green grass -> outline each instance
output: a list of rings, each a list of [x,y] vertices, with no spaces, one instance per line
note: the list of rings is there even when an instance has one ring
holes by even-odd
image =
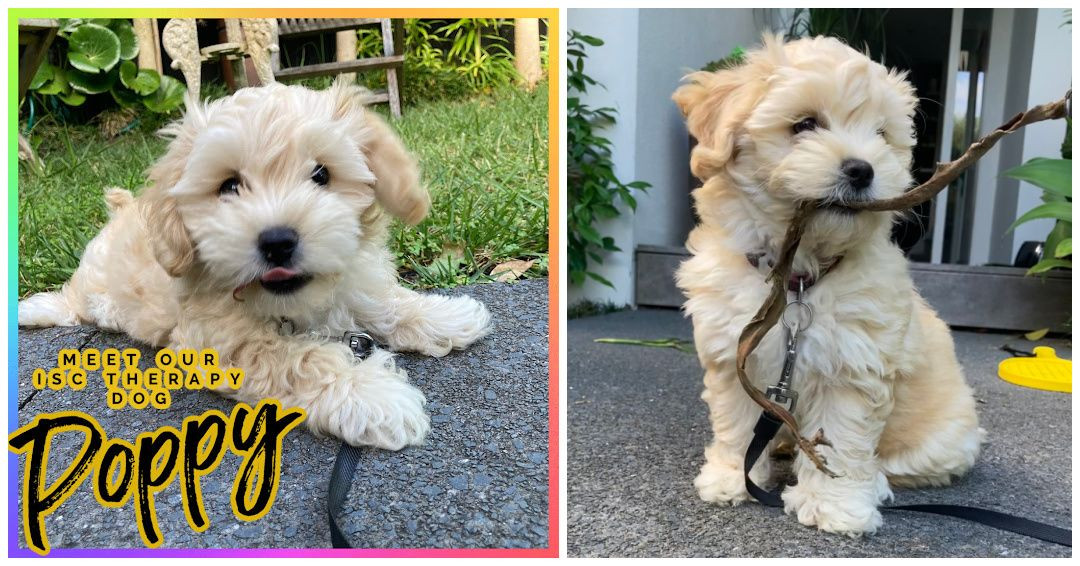
[[[548,249],[547,165],[548,161],[547,86],[543,84],[532,93],[511,89],[462,101],[431,102],[405,108],[403,118],[392,123],[406,144],[418,157],[433,204],[429,217],[415,227],[394,224],[391,243],[396,252],[403,281],[418,288],[449,287],[489,280],[493,267],[510,259],[536,259],[526,277],[546,276]],[[49,115],[35,123],[29,137],[45,167],[39,171],[20,162],[19,175],[19,296],[58,287],[73,274],[85,245],[106,221],[103,190],[113,185],[138,191],[143,186],[145,169],[164,152],[165,143],[153,134],[164,122],[164,118],[143,112],[132,129],[112,140],[105,140],[96,124],[64,125]],[[385,114],[385,104],[376,109]]]

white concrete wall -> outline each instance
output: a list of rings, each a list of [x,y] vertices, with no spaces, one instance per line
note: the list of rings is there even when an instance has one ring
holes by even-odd
[[[759,44],[761,33],[755,21],[755,11],[748,9],[688,10],[651,9],[641,11],[638,51],[637,177],[653,186],[639,201],[640,214],[636,218],[635,233],[637,244],[682,246],[693,223],[691,208],[688,136],[682,116],[671,98],[683,76],[727,55],[736,46],[747,48]]]
[[[1059,99],[1069,89],[1072,79],[1071,41],[1072,27],[1061,25],[1065,18],[1060,7],[1038,9],[1027,107]],[[1065,131],[1065,121],[1055,121],[1036,124],[1026,127],[1023,146],[1023,162],[1035,157],[1058,158]],[[1027,223],[1017,228],[1013,235],[1012,258],[1024,241],[1033,240],[1042,241],[1053,226],[1053,220],[1044,219]],[[1016,211],[1018,216],[1041,204],[1042,190],[1028,183],[1022,182],[1018,191]]]
[[[588,46],[584,72],[606,88],[593,87],[581,101],[595,108],[612,107],[618,111],[616,124],[604,133],[612,143],[615,176],[623,182],[635,181],[636,169],[637,97],[638,9],[568,9],[566,29],[601,38],[606,43],[599,47]],[[599,265],[590,262],[590,269],[613,283],[613,289],[590,279],[581,287],[571,286],[567,304],[571,306],[583,300],[605,303],[610,302],[620,306],[633,303],[633,282],[634,218],[621,202],[617,205],[624,214],[597,226],[602,235],[613,237],[622,251],[605,254],[605,262]]]

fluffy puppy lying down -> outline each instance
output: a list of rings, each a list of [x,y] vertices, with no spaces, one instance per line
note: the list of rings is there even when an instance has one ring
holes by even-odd
[[[897,196],[913,184],[910,172],[916,94],[902,74],[887,69],[836,40],[822,37],[787,43],[766,36],[764,47],[736,69],[691,74],[674,96],[699,144],[690,158],[693,173],[705,182],[693,195],[701,221],[686,243],[693,256],[680,267],[676,279],[688,298],[684,308],[693,320],[697,350],[705,371],[705,392],[714,436],[694,485],[704,501],[735,505],[749,499],[743,480],[743,458],[761,409],[741,389],[734,365],[739,334],[769,294],[765,279],[799,201],[823,199],[829,203],[809,222],[792,269],[810,284],[805,298],[813,310],[813,323],[800,337],[793,386],[800,396],[795,415],[808,439],[821,427],[834,446],[819,448],[838,478],[829,478],[800,453],[792,467],[798,483],[782,492],[786,510],[803,524],[850,535],[873,532],[883,523],[877,505],[892,497],[890,486],[943,486],[973,466],[985,431],[979,428],[972,391],[966,384],[947,327],[914,289],[903,254],[889,239],[891,212],[855,212],[844,203]],[[748,361],[748,374],[762,391],[779,380],[784,359],[785,330],[779,325],[770,331]],[[769,458],[760,458],[750,477],[761,486],[770,478]]]
[[[59,291],[35,295],[19,303],[19,326],[93,325],[122,332],[154,346],[218,350],[222,364],[245,369],[243,387],[229,394],[250,404],[269,397],[306,410],[309,428],[350,442],[394,449],[422,442],[430,426],[423,395],[394,364],[390,353],[381,349],[357,363],[346,345],[326,339],[357,329],[368,332],[391,348],[438,356],[469,345],[489,332],[490,315],[484,306],[471,298],[419,294],[398,285],[393,257],[387,248],[388,212],[413,225],[427,215],[430,197],[420,183],[416,162],[384,122],[365,108],[369,93],[340,82],[325,92],[278,84],[241,90],[227,98],[207,103],[189,102],[185,116],[162,131],[172,138],[166,154],[149,171],[150,184],[137,199],[130,192],[113,188],[105,193],[112,218],[88,246],[74,275]]]

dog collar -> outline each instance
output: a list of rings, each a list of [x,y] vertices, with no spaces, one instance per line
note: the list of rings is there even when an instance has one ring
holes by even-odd
[[[788,279],[787,286],[788,290],[794,292],[798,292],[801,279],[804,291],[810,288],[822,277],[829,273],[843,258],[843,256],[835,256],[822,262],[822,266],[819,277],[816,279],[808,272],[795,272],[791,273]],[[766,256],[766,252],[748,252],[745,256],[749,264],[756,269],[760,267],[761,259]],[[767,261],[769,269],[774,266],[774,263],[771,259]]]
[[[362,360],[369,356],[379,345],[369,334],[359,331],[347,331],[340,337],[311,332],[306,334],[311,339],[341,342],[349,348],[357,360]],[[278,322],[278,334],[284,336],[293,336],[298,335],[295,331],[295,325],[292,320],[282,317]]]

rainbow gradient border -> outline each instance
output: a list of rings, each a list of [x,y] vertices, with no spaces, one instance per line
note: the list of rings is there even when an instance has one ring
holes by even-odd
[[[176,549],[172,548],[102,549],[53,548],[47,557],[411,557],[415,558],[476,557],[555,558],[559,556],[559,404],[558,345],[559,334],[558,297],[559,267],[558,229],[559,159],[559,66],[561,29],[558,9],[421,8],[415,9],[202,9],[149,8],[145,9],[12,8],[8,10],[9,26],[9,160],[8,234],[9,270],[9,343],[8,434],[18,428],[18,337],[17,314],[18,290],[18,162],[17,158],[18,116],[18,18],[96,17],[117,18],[222,18],[249,17],[325,17],[458,18],[462,17],[543,18],[548,22],[549,49],[548,90],[549,170],[549,358],[548,547],[533,549],[299,549]],[[40,557],[32,551],[18,546],[19,456],[9,452],[8,557]]]

